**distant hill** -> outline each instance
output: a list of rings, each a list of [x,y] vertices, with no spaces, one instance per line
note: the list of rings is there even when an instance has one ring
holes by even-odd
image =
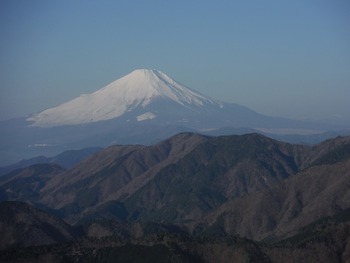
[[[51,163],[59,165],[65,168],[70,168],[84,159],[103,148],[97,147],[93,147],[91,148],[87,148],[79,150],[72,150],[66,151],[55,156],[51,157],[40,156],[29,159],[23,160],[17,163],[8,166],[0,167],[0,176],[10,172],[14,170],[27,167],[31,165],[42,163]]]

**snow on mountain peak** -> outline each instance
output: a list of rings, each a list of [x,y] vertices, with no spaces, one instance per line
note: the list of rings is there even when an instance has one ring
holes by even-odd
[[[202,105],[208,98],[192,90],[177,82],[165,74],[158,70],[138,69],[108,85],[104,88],[96,92],[106,92],[119,95],[118,93],[122,92],[123,98],[127,101],[133,101],[137,100],[142,102],[142,106],[146,106],[150,101],[156,97],[161,97],[170,99],[180,104],[189,104]]]
[[[139,107],[145,107],[153,101],[159,98],[171,100],[186,107],[197,106],[202,106],[205,104],[219,104],[215,101],[197,92],[186,87],[158,70],[138,69],[129,74],[90,94],[84,94],[72,100],[55,107],[43,111],[30,117],[26,120],[33,122],[33,126],[47,127],[65,125],[73,125],[107,120],[119,117],[125,113]]]

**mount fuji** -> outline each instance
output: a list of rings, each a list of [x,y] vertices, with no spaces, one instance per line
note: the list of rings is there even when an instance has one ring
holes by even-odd
[[[135,118],[139,121],[156,118],[157,112],[161,112],[163,109],[151,106],[160,102],[164,102],[176,105],[180,108],[186,109],[190,111],[199,111],[208,107],[223,108],[222,104],[212,99],[186,87],[172,79],[163,73],[157,70],[138,69],[125,76],[111,83],[105,87],[91,94],[85,94],[56,107],[45,110],[28,118],[27,121],[33,121],[33,126],[46,127],[82,124],[108,120],[118,118],[128,113],[133,112],[146,111]],[[154,110],[148,112],[147,109]]]
[[[157,142],[180,132],[189,131],[205,133],[211,133],[217,135],[237,129],[248,131],[282,129],[290,131],[303,129],[314,130],[325,129],[319,125],[293,120],[266,116],[238,104],[222,102],[204,95],[185,86],[158,70],[138,69],[100,89],[90,94],[85,94],[62,104],[31,115],[24,118],[1,122],[0,129],[0,153],[3,158],[1,163],[9,163],[13,161],[40,155],[53,155],[68,150],[97,146],[104,147],[113,144],[148,144]]]
[[[100,89],[90,94],[84,94],[72,100],[57,106],[32,115],[25,120],[33,127],[47,128],[51,127],[94,124],[113,120],[115,124],[122,122],[124,126],[129,126],[135,122],[147,121],[152,124],[185,126],[192,129],[201,130],[211,130],[224,127],[239,127],[262,128],[279,126],[282,119],[268,117],[257,113],[246,107],[237,104],[220,102],[187,87],[158,70],[138,69]]]

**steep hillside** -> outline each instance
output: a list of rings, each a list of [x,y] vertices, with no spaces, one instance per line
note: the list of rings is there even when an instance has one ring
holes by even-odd
[[[134,220],[158,220],[166,222],[170,220],[193,220],[231,199],[263,189],[284,180],[297,172],[304,158],[303,152],[304,146],[292,145],[278,142],[256,134],[213,138],[189,133],[183,133],[152,146],[133,145],[127,146],[113,146],[100,152],[59,176],[52,177],[40,191],[41,198],[40,203],[51,208],[60,209],[67,219],[73,222],[80,219],[86,214],[91,214],[95,208],[112,201],[118,201],[127,212],[123,217]]]
[[[41,191],[42,203],[56,209],[61,209],[69,216],[73,213],[78,213],[112,200],[116,200],[128,194],[131,194],[152,179],[162,168],[175,163],[204,140],[208,139],[207,137],[195,134],[190,134],[184,133],[173,137],[158,144],[151,146],[134,145],[126,146],[116,146],[110,147],[100,152],[73,168],[47,182],[45,186]]]
[[[17,169],[11,172],[6,175],[0,177],[0,201],[12,200],[12,201],[16,200],[29,201],[33,202],[37,201],[41,198],[40,191],[50,179],[63,173],[65,169],[55,164],[47,164],[43,163],[41,164],[36,164],[25,168]]]
[[[314,146],[295,145],[276,141],[258,134],[249,134],[237,136],[208,137],[192,133],[182,133],[151,146],[135,145],[113,146],[100,151],[71,169],[64,171],[51,166],[48,173],[45,169],[26,174],[19,173],[9,174],[0,180],[0,188],[3,200],[14,200],[29,201],[39,206],[58,210],[58,214],[71,223],[91,221],[105,218],[121,222],[154,222],[167,225],[176,225],[193,233],[204,233],[208,231],[218,231],[224,234],[237,234],[257,240],[273,236],[280,238],[292,235],[300,228],[321,217],[330,216],[350,206],[349,188],[350,168],[350,137],[339,137]]]
[[[147,233],[147,229],[154,229],[142,237],[130,239],[121,238],[119,231],[108,236],[101,236],[97,239],[86,237],[79,241],[42,246],[34,246],[27,248],[15,248],[7,250],[0,250],[0,262],[27,262],[31,263],[48,262],[56,263],[75,262],[94,262],[98,263],[113,262],[176,262],[182,263],[193,262],[208,262],[223,263],[235,261],[239,263],[250,262],[291,263],[306,262],[311,263],[348,262],[350,258],[350,223],[349,210],[339,213],[332,217],[323,218],[301,229],[296,235],[284,240],[267,240],[259,243],[236,236],[217,236],[213,235],[191,236],[184,233],[167,232],[164,226],[148,225],[139,226]]]
[[[161,222],[177,222],[195,220],[229,200],[267,188],[287,178],[298,170],[301,157],[299,152],[302,147],[283,144],[256,134],[222,137],[210,139],[199,145],[177,163],[164,168],[145,186],[123,201],[128,210],[132,213],[132,217],[144,220],[161,220]]]
[[[268,189],[238,198],[225,203],[219,208],[205,217],[201,224],[196,225],[196,227],[209,228],[209,227],[223,231],[226,233],[234,233],[257,240],[273,236],[277,236],[279,238],[295,234],[298,229],[324,216],[330,216],[350,207],[350,159],[336,164],[316,166],[308,168],[288,179]]]
[[[56,243],[72,241],[78,237],[79,232],[72,227],[65,223],[60,219],[40,210],[21,202],[0,202],[0,249],[6,249],[10,248],[46,245]]]
[[[39,164],[14,171],[0,178],[0,200],[15,200],[26,201],[45,209],[80,227],[84,238],[69,244],[63,242],[74,240],[77,236],[74,229],[56,217],[28,205],[16,202],[5,202],[0,205],[0,226],[3,250],[0,254],[0,262],[108,262],[118,260],[136,262],[142,260],[146,262],[231,262],[233,258],[237,262],[347,262],[350,258],[350,137],[338,137],[314,146],[295,145],[276,141],[258,134],[249,134],[237,136],[207,137],[193,133],[182,133],[151,146],[136,145],[112,146],[97,153],[68,170],[52,164]],[[53,243],[57,245],[38,246]],[[29,249],[19,247],[34,246]]]

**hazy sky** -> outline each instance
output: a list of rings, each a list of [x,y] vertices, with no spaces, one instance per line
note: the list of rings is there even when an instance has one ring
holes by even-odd
[[[181,0],[172,1],[160,0],[113,0],[109,1],[67,0],[0,0],[0,119],[4,119],[21,116],[55,106],[84,93],[90,93],[138,68],[158,69],[191,88],[218,99],[247,106],[261,113],[294,118],[331,118],[335,116],[350,121],[350,0],[274,0],[229,1]]]

